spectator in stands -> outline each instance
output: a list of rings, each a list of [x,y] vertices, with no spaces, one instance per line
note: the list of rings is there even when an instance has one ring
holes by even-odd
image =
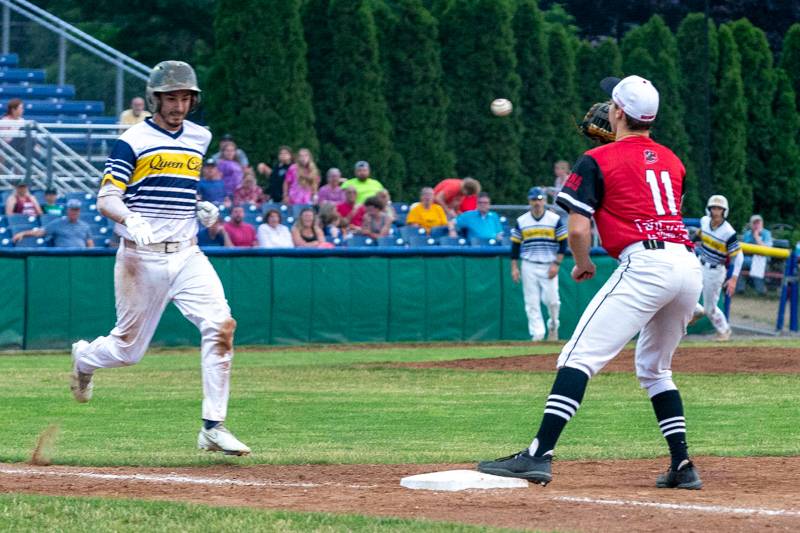
[[[132,98],[130,108],[125,110],[120,114],[119,123],[125,125],[136,125],[152,115],[145,109],[145,100],[141,97],[136,97]]]
[[[232,198],[235,191],[242,183],[244,172],[244,167],[240,164],[236,158],[236,145],[232,141],[226,144],[222,150],[222,157],[217,160],[217,167],[221,174],[224,187],[225,195]]]
[[[37,200],[30,192],[27,184],[24,180],[20,180],[16,185],[13,193],[8,196],[5,205],[5,215],[20,214],[31,216],[38,216],[42,214],[42,210]]]
[[[280,146],[278,152],[278,161],[271,167],[261,162],[257,167],[259,174],[266,176],[269,180],[267,184],[267,193],[270,202],[279,203],[283,202],[283,186],[286,174],[293,161],[291,148],[288,146]]]
[[[235,154],[234,158],[240,165],[243,168],[250,166],[249,164],[249,160],[245,152],[237,146],[233,138],[230,134],[224,134],[219,141],[219,151],[211,156],[213,158],[219,161],[222,157],[226,146],[229,144],[233,144],[235,148]]]
[[[286,174],[283,186],[283,199],[285,204],[290,205],[311,205],[316,199],[317,191],[319,187],[320,176],[318,168],[314,161],[312,154],[307,148],[302,148],[297,152],[296,162],[290,166]]]
[[[226,199],[224,182],[221,179],[221,174],[217,166],[216,160],[212,158],[207,158],[203,165],[201,178],[198,184],[197,191],[200,200],[212,202],[217,205],[222,205]]]
[[[5,121],[7,124],[0,127],[0,131],[6,132],[1,134],[4,140],[20,153],[24,153],[25,142],[25,138],[21,136],[16,136],[20,129],[23,128],[25,123],[23,118],[24,110],[24,104],[22,100],[18,98],[12,98],[6,104],[7,109],[6,113],[0,120]]]
[[[496,213],[490,210],[491,206],[491,202],[489,194],[485,192],[481,192],[478,196],[477,209],[463,213],[449,223],[451,237],[456,237],[458,232],[463,232],[468,239],[476,238],[501,240],[503,237],[503,230],[500,218]]]
[[[279,210],[271,209],[266,214],[266,222],[259,225],[257,236],[258,247],[263,248],[294,248],[294,244],[291,232],[286,226],[282,224],[282,216]]]
[[[571,168],[569,162],[565,160],[560,160],[555,163],[553,168],[554,176],[553,190],[552,193],[555,197],[561,189],[571,173]]]
[[[84,248],[94,247],[94,243],[91,237],[91,229],[89,225],[80,219],[81,202],[77,199],[72,199],[67,202],[67,215],[52,221],[44,227],[25,230],[14,235],[12,240],[15,244],[25,237],[46,237],[51,238],[55,247]]]
[[[415,204],[409,211],[406,221],[407,225],[424,228],[429,235],[432,227],[447,226],[447,217],[443,208],[438,204],[434,203],[434,188],[426,187],[421,190],[420,197],[420,202]]]
[[[371,170],[368,161],[358,161],[355,166],[355,171],[356,177],[347,180],[341,188],[354,187],[357,193],[356,203],[360,205],[369,197],[373,196],[385,187],[378,180],[371,178]]]
[[[252,168],[248,167],[244,172],[244,176],[242,184],[238,187],[234,193],[233,202],[234,205],[239,205],[247,203],[255,205],[259,207],[265,202],[266,198],[264,192],[257,183],[255,175]]]
[[[328,244],[325,240],[323,232],[319,226],[316,214],[312,208],[309,207],[302,210],[291,230],[292,237],[295,247],[302,248],[312,247],[316,248],[323,247]]]
[[[45,203],[41,206],[43,214],[56,215],[60,216],[64,214],[64,206],[57,201],[58,197],[58,192],[54,189],[50,188],[45,191],[44,199]]]
[[[364,204],[365,213],[359,231],[360,234],[375,239],[386,236],[390,233],[392,221],[388,215],[384,211],[384,204],[376,195],[367,199]]]
[[[244,209],[240,206],[236,206],[232,208],[231,216],[231,220],[224,225],[225,232],[227,233],[233,246],[240,247],[252,247],[256,241],[256,230],[252,225],[244,221]]]
[[[345,238],[347,234],[346,229],[342,227],[343,223],[342,218],[337,210],[337,206],[331,203],[320,204],[319,211],[319,217],[320,225],[326,238]]]
[[[381,189],[375,196],[385,205],[383,210],[390,219],[392,223],[397,219],[397,214],[392,204],[391,198],[389,193],[387,189]]]
[[[463,179],[451,178],[443,180],[434,187],[434,202],[443,208],[448,218],[452,218],[463,212],[476,209],[477,205],[477,195],[481,190],[480,184],[477,180],[468,177]]]
[[[202,227],[198,234],[198,245],[202,247],[232,247],[233,245],[226,231],[222,222],[218,219],[213,225],[207,228],[206,227]]]
[[[330,168],[326,174],[326,184],[319,189],[318,196],[318,204],[321,206],[327,203],[338,205],[345,201],[345,193],[341,186],[342,180],[341,171],[337,168]]]
[[[342,226],[346,228],[356,228],[361,226],[365,211],[363,207],[357,204],[357,192],[354,186],[344,187],[345,193],[345,201],[337,206],[337,210],[342,219]]]
[[[737,286],[737,292],[743,292],[746,287],[747,281],[749,279],[758,294],[762,295],[766,294],[765,276],[768,259],[768,256],[758,255],[745,256],[743,269],[747,269],[749,273],[746,281],[743,276],[738,277]],[[745,231],[741,242],[764,246],[773,246],[773,240],[770,231],[764,227],[763,219],[761,215],[755,214],[750,217],[750,228]]]

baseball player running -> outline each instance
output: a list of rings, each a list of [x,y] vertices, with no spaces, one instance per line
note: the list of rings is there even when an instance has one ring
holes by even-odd
[[[90,342],[78,341],[72,347],[73,368],[71,389],[77,402],[88,402],[92,397],[94,371],[138,363],[145,353],[166,305],[170,300],[200,330],[203,391],[202,413],[203,423],[198,439],[198,448],[233,455],[246,455],[251,451],[222,424],[226,417],[235,325],[219,277],[197,245],[197,220],[207,227],[215,223],[219,209],[207,202],[197,202],[196,190],[203,159],[211,138],[209,130],[184,119],[197,104],[201,94],[191,65],[178,61],[164,61],[153,67],[145,93],[154,117],[129,128],[116,142],[106,164],[97,203],[100,213],[116,222],[115,231],[120,237],[114,272],[117,321],[111,332]]]
[[[551,465],[553,451],[562,430],[580,406],[589,379],[598,373],[634,335],[639,334],[635,352],[636,372],[641,386],[647,390],[661,431],[668,444],[671,456],[670,468],[656,480],[656,487],[698,489],[703,484],[688,455],[683,405],[670,369],[672,357],[689,321],[702,286],[701,268],[683,223],[680,209],[685,168],[673,151],[653,141],[648,133],[658,111],[659,94],[649,81],[637,76],[605,79],[600,86],[612,95],[609,111],[609,122],[617,141],[589,150],[580,158],[557,199],[558,204],[569,211],[568,238],[575,262],[571,277],[579,283],[595,276],[595,267],[590,258],[591,220],[593,216],[604,248],[621,263],[586,308],[572,336],[559,355],[556,378],[547,400],[539,430],[529,447],[511,456],[478,464],[478,471],[497,475],[522,478],[545,485],[552,480]]]
[[[735,230],[726,219],[729,211],[727,199],[721,195],[712,195],[707,202],[706,215],[701,218],[698,236],[701,242],[700,251],[700,260],[703,267],[703,306],[697,303],[692,323],[704,315],[709,318],[717,332],[716,341],[729,341],[731,334],[731,329],[724,314],[717,305],[723,285],[728,296],[732,298],[743,263],[743,257]],[[731,276],[726,282],[727,262],[730,258],[733,263],[733,271]]]
[[[511,273],[513,281],[517,284],[522,277],[523,292],[530,336],[534,342],[544,340],[545,328],[540,305],[542,301],[548,309],[550,318],[547,325],[549,341],[558,341],[558,335],[560,302],[558,288],[558,272],[566,249],[567,229],[557,214],[545,209],[545,191],[538,187],[533,187],[527,192],[531,209],[519,217],[511,234]],[[521,271],[518,263],[520,258],[522,263]]]

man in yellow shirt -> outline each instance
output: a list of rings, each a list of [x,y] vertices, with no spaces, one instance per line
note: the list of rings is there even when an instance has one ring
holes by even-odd
[[[139,97],[134,97],[131,101],[131,107],[120,114],[119,120],[120,124],[130,125],[134,125],[143,121],[152,115],[145,108],[145,102],[143,98]]]
[[[442,226],[447,226],[447,217],[442,207],[434,202],[434,191],[431,187],[426,187],[421,190],[420,202],[414,205],[410,210],[406,219],[406,224],[409,225],[424,228],[428,234],[433,227]]]

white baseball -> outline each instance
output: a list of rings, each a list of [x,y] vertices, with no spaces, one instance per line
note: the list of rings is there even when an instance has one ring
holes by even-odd
[[[497,116],[506,116],[510,114],[513,110],[513,106],[511,102],[507,99],[499,98],[492,101],[490,108],[492,113]]]

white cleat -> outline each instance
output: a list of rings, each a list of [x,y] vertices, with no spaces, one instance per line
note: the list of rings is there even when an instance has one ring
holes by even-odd
[[[73,364],[71,376],[71,383],[70,387],[75,400],[81,403],[85,403],[91,400],[93,392],[92,374],[83,373],[78,371],[77,367],[78,353],[90,345],[87,341],[80,340],[72,345],[72,356]]]
[[[552,342],[557,342],[559,341],[558,332],[557,330],[553,329],[551,329],[548,333],[547,341]]]
[[[242,456],[251,454],[251,449],[239,440],[221,423],[213,428],[208,430],[201,428],[198,437],[198,449],[205,450],[211,452],[221,452],[227,455],[233,455]]]
[[[730,340],[732,332],[731,328],[728,328],[726,331],[722,332],[718,332],[715,337],[715,340],[719,342],[725,342]]]

